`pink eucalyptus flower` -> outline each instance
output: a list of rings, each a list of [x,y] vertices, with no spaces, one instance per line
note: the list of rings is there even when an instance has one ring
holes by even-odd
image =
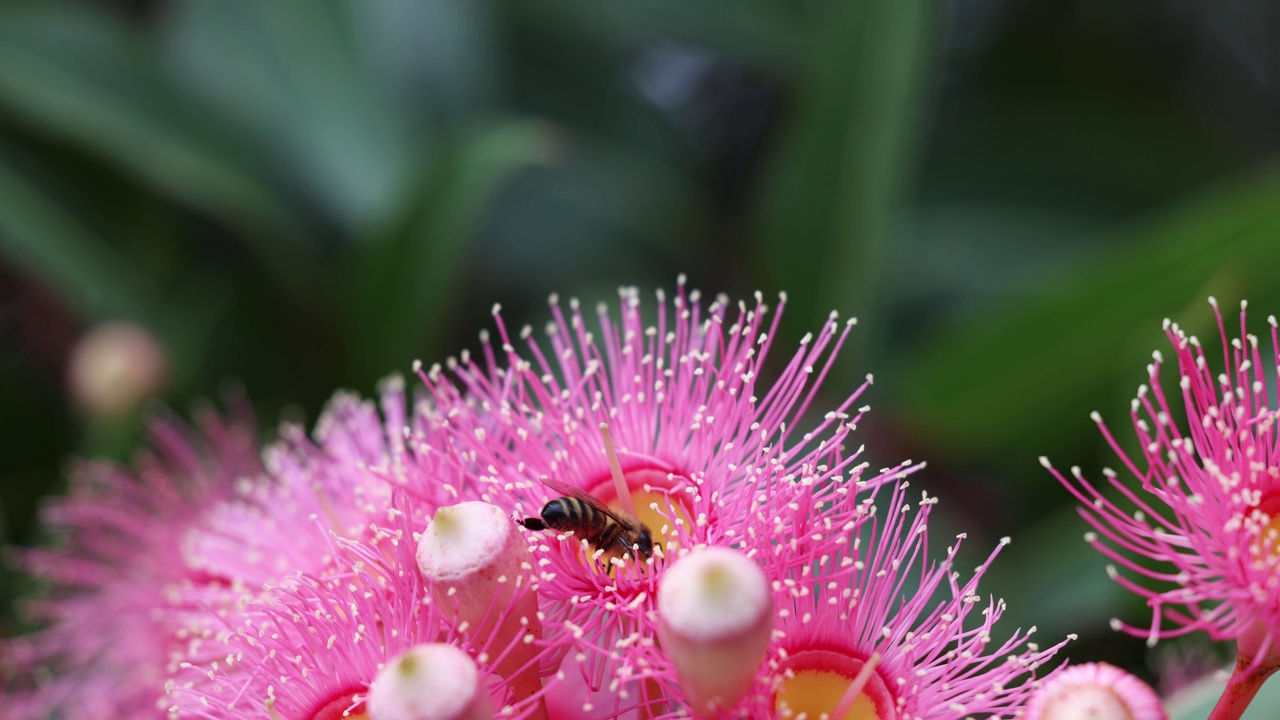
[[[437,419],[433,407],[419,404],[411,417],[406,415],[403,383],[395,377],[382,385],[381,410],[349,393],[337,393],[316,424],[314,444],[296,427],[282,428],[282,439],[264,453],[269,476],[260,482],[244,484],[234,498],[215,504],[182,538],[183,561],[209,579],[210,586],[189,589],[171,602],[187,611],[178,620],[183,645],[170,663],[168,681],[180,687],[199,687],[211,659],[225,656],[225,630],[246,617],[241,610],[249,599],[264,599],[303,575],[323,579],[344,570],[334,560],[343,541],[374,541],[390,516],[401,512],[422,525],[439,506],[456,501],[466,489],[440,458],[430,440]],[[223,609],[217,595],[235,590],[236,606]],[[407,498],[400,509],[393,511],[392,498],[398,488]],[[374,542],[369,547],[387,547]]]
[[[180,541],[188,528],[201,519],[209,507],[232,496],[236,480],[260,473],[250,421],[227,423],[210,411],[196,416],[203,436],[198,439],[175,422],[157,422],[152,429],[153,454],[143,455],[133,472],[101,463],[85,463],[73,471],[69,496],[48,506],[42,517],[58,538],[51,547],[21,551],[19,559],[23,568],[47,585],[46,594],[29,605],[33,620],[46,626],[35,633],[6,641],[10,664],[18,671],[5,702],[5,718],[73,717],[85,720],[108,720],[121,717],[162,717],[163,683],[171,653],[181,644],[171,619],[173,597],[206,582],[204,574],[184,564]]]
[[[1167,715],[1159,697],[1151,687],[1136,677],[1120,669],[1105,663],[1088,663],[1064,669],[1045,682],[1028,703],[1025,713],[1026,720],[1167,720]]]
[[[191,528],[182,539],[184,562],[224,584],[254,590],[298,573],[323,574],[331,559],[334,539],[360,539],[369,536],[371,522],[383,520],[394,489],[402,486],[414,496],[416,509],[428,514],[441,505],[456,502],[462,488],[429,439],[436,421],[434,409],[422,404],[408,417],[403,381],[395,376],[383,383],[379,407],[348,392],[336,393],[316,423],[314,443],[299,426],[282,426],[279,440],[263,453],[269,480],[243,484],[234,498],[209,509],[202,521]]]
[[[1109,469],[1102,471],[1116,494],[1105,494],[1074,466],[1068,479],[1042,458],[1042,462],[1082,504],[1078,512],[1095,528],[1085,539],[1122,569],[1107,568],[1119,584],[1146,599],[1153,612],[1149,626],[1139,627],[1113,619],[1114,628],[1147,638],[1150,645],[1161,639],[1203,630],[1216,640],[1235,640],[1240,653],[1236,679],[1252,678],[1255,685],[1280,666],[1280,438],[1277,434],[1275,368],[1280,364],[1280,345],[1274,316],[1270,318],[1273,354],[1264,360],[1255,335],[1248,334],[1242,302],[1239,337],[1230,339],[1215,301],[1211,300],[1219,326],[1222,349],[1221,364],[1207,355],[1199,340],[1166,319],[1165,328],[1178,362],[1178,390],[1168,395],[1160,374],[1164,356],[1157,352],[1148,368],[1149,384],[1141,386],[1130,410],[1141,457],[1131,457],[1095,412],[1093,418],[1127,470],[1138,479],[1138,491]],[[1240,695],[1230,684],[1228,694]]]
[[[387,508],[385,524],[376,524],[365,541],[340,541],[333,568],[325,577],[304,575],[271,590],[262,599],[249,602],[244,613],[218,636],[219,653],[203,660],[183,681],[169,683],[173,716],[207,718],[211,720],[331,720],[369,717],[365,702],[370,686],[387,663],[418,646],[442,642],[464,651],[476,661],[480,683],[506,718],[541,717],[543,687],[519,697],[508,681],[493,670],[521,647],[535,650],[527,668],[536,673],[544,656],[556,650],[534,632],[495,642],[494,636],[478,637],[455,618],[446,598],[434,601],[414,559],[418,540],[412,528],[420,527],[402,493],[393,508]],[[507,624],[503,614],[510,612],[503,597],[485,613],[500,620],[495,627]],[[382,704],[395,706],[396,688],[384,688]]]
[[[518,351],[495,307],[499,343],[492,345],[485,334],[480,361],[466,354],[422,374],[434,402],[450,409],[442,435],[446,452],[479,481],[481,498],[530,518],[564,492],[547,487],[542,477],[586,494],[615,511],[631,511],[649,530],[656,546],[652,558],[624,563],[613,548],[581,547],[582,537],[548,531],[530,537],[541,574],[545,613],[571,627],[585,645],[607,649],[642,630],[620,606],[650,610],[670,545],[703,541],[708,533],[731,531],[741,518],[720,514],[719,497],[749,490],[756,469],[776,465],[796,474],[804,467],[824,481],[842,479],[853,461],[837,452],[855,422],[850,410],[871,379],[814,421],[808,433],[798,430],[853,323],[830,320],[816,336],[808,336],[772,384],[759,380],[779,322],[758,294],[754,305],[717,299],[705,307],[696,291],[686,292],[682,279],[673,299],[662,293],[647,324],[635,289],[623,288],[618,318],[603,304],[598,309],[598,330],[591,330],[575,300],[566,313],[553,296],[547,345],[537,343],[529,327],[519,332],[523,353]],[[609,653],[588,652],[583,667],[594,689],[614,675]],[[617,474],[611,466],[612,445],[616,445]]]
[[[906,500],[907,482],[896,482],[886,505],[875,505],[876,492],[803,478],[751,500],[750,523],[738,537],[737,548],[760,566],[772,587],[777,614],[773,642],[755,678],[754,689],[737,707],[723,709],[723,715],[757,718],[815,717],[875,717],[881,720],[956,720],[974,716],[1015,717],[1036,685],[1035,674],[1067,641],[1043,650],[1029,640],[1034,629],[1011,632],[1005,640],[993,642],[994,626],[1004,611],[1003,601],[981,598],[976,586],[999,549],[963,581],[954,566],[962,534],[940,562],[927,560],[927,517],[935,500],[925,496],[913,513]],[[640,664],[664,691],[654,709],[665,718],[690,715],[679,675],[662,649],[653,645]],[[903,471],[886,471],[893,480],[902,477]]]
[[[28,553],[29,571],[53,583],[52,598],[37,605],[37,619],[52,623],[47,631],[14,641],[13,661],[33,677],[50,673],[59,678],[36,691],[19,690],[11,701],[37,718],[64,707],[70,717],[117,717],[126,710],[141,717],[162,717],[165,680],[182,684],[203,660],[221,650],[220,633],[242,613],[244,601],[263,595],[263,588],[290,583],[300,572],[323,576],[334,570],[334,555],[341,539],[371,539],[373,522],[385,519],[395,487],[413,488],[412,512],[424,519],[439,503],[456,501],[461,491],[427,439],[436,420],[425,404],[408,417],[402,381],[384,383],[381,416],[372,404],[339,392],[318,422],[314,444],[298,428],[284,427],[282,440],[267,451],[264,471],[249,433],[207,420],[213,451],[206,457],[171,427],[157,433],[167,464],[149,462],[138,481],[106,468],[91,466],[78,481],[78,492],[48,513],[50,522],[65,529],[67,547]]]

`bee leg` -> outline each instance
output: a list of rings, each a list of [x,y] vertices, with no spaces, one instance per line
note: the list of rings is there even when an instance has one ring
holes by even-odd
[[[627,544],[625,537],[618,537],[616,542],[622,553],[622,556],[625,557],[634,559],[636,553],[632,546]]]
[[[518,522],[529,530],[540,531],[548,529],[545,523],[540,518],[532,517],[528,517]]]

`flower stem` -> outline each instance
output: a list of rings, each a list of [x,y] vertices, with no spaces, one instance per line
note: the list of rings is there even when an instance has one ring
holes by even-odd
[[[1225,690],[1207,720],[1239,720],[1265,681],[1278,669],[1276,665],[1267,663],[1254,667],[1258,663],[1253,663],[1249,657],[1240,656],[1237,661],[1236,668],[1229,679]]]

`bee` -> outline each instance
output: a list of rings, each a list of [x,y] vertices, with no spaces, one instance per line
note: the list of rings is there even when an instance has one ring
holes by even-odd
[[[520,521],[521,525],[533,531],[550,530],[562,532],[572,531],[577,537],[606,552],[617,551],[623,554],[633,554],[633,545],[642,560],[650,557],[654,548],[651,532],[647,526],[625,512],[612,510],[599,500],[581,489],[545,477],[540,479],[545,485],[564,496],[552,500],[543,507],[539,517],[528,517]]]

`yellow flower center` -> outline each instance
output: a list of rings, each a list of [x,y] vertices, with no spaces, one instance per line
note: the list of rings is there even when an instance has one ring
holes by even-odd
[[[1280,493],[1264,496],[1261,500],[1257,509],[1269,516],[1269,521],[1262,526],[1260,540],[1263,549],[1269,548],[1272,555],[1280,555]]]
[[[663,545],[665,551],[669,552],[676,535],[673,522],[665,517],[673,512],[687,527],[691,520],[682,503],[676,498],[660,492],[633,489],[631,495],[636,511],[636,518],[650,529],[655,545]],[[616,501],[608,505],[613,509],[618,510],[622,507]],[[662,532],[665,526],[666,532]]]
[[[787,719],[819,720],[824,717],[830,720],[896,720],[897,716],[892,697],[878,671],[873,670],[861,690],[847,710],[837,717],[833,716],[863,667],[864,662],[839,653],[823,650],[809,650],[794,654],[785,663],[782,669],[788,673],[778,684],[774,698],[777,717]]]
[[[774,697],[778,718],[799,718],[802,713],[809,720],[818,720],[823,714],[830,715],[836,708],[853,679],[841,673],[830,671],[806,670],[798,673],[794,676],[783,681],[782,686]],[[864,690],[855,700],[849,711],[832,720],[882,720],[876,712],[875,703]]]
[[[675,520],[667,518],[673,513],[687,527],[692,523],[681,493],[670,490],[672,483],[668,478],[671,471],[663,468],[648,467],[629,470],[624,473],[636,511],[636,518],[650,530],[655,546],[662,545],[667,553],[676,535]],[[626,511],[617,496],[611,479],[606,477],[591,488],[592,494],[602,500],[610,509]]]

